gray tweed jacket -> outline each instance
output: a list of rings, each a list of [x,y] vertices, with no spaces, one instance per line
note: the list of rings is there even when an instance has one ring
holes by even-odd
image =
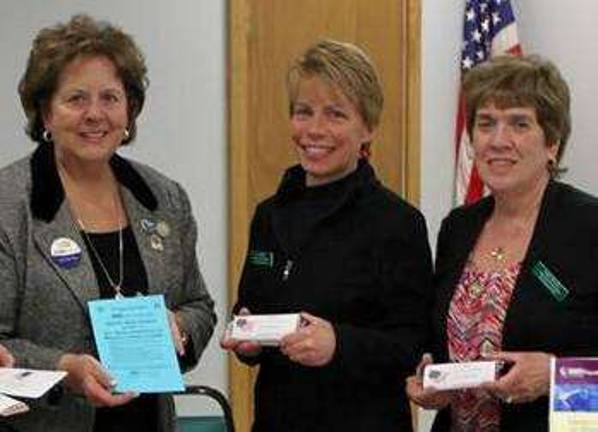
[[[39,145],[33,154],[0,170],[0,341],[15,355],[17,367],[53,369],[63,353],[95,353],[87,306],[88,301],[100,297],[91,261],[69,209],[56,169],[52,145]],[[149,294],[165,294],[167,306],[182,312],[186,329],[191,339],[192,348],[180,362],[185,370],[195,366],[212,333],[216,321],[212,301],[198,267],[196,255],[196,227],[187,195],[180,186],[147,166],[126,160],[116,155],[109,161],[121,186],[121,193],[147,274]],[[20,431],[60,431],[87,432],[93,430],[94,408],[82,397],[65,390],[62,395],[36,403],[30,413],[9,420]],[[65,236],[77,243],[83,252],[79,265],[65,269],[54,262],[50,251],[54,241]],[[142,228],[142,221],[167,222],[171,232],[163,240],[163,249],[152,247],[149,232]],[[161,431],[174,431],[174,404],[171,396],[165,395],[159,397]]]

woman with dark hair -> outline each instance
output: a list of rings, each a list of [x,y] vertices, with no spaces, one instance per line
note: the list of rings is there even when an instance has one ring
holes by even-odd
[[[498,379],[477,389],[449,392],[423,390],[420,376],[408,378],[407,390],[411,400],[424,407],[440,409],[433,431],[537,432],[548,431],[548,399],[551,357],[596,355],[598,351],[593,343],[598,335],[598,276],[593,269],[598,257],[598,199],[556,179],[571,129],[569,88],[557,68],[551,63],[535,56],[514,57],[505,56],[491,59],[468,72],[463,83],[467,112],[467,127],[471,137],[476,167],[491,195],[475,204],[454,209],[443,222],[439,233],[436,257],[433,360],[439,362],[464,362],[482,359],[498,360],[506,365]],[[433,361],[428,356],[420,366]]]
[[[9,419],[19,431],[174,431],[174,400],[168,395],[112,394],[111,378],[97,360],[86,303],[95,299],[163,293],[170,315],[171,327],[181,366],[185,370],[195,366],[212,333],[215,322],[213,304],[200,273],[196,257],[196,228],[188,198],[181,186],[147,166],[125,159],[116,153],[120,147],[131,142],[136,136],[136,120],[143,107],[147,82],[144,58],[132,38],[117,27],[80,15],[72,18],[68,23],[42,29],[35,38],[26,69],[19,86],[21,101],[28,120],[27,133],[39,145],[31,155],[0,170],[0,278],[2,282],[0,301],[0,339],[14,356],[16,367],[66,370],[65,393],[51,404],[41,404],[26,414]]]

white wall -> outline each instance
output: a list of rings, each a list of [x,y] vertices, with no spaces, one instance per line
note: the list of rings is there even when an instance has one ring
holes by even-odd
[[[421,43],[422,67],[421,156],[421,188],[420,207],[427,219],[432,248],[434,250],[436,235],[441,221],[452,206],[452,192],[454,149],[454,126],[457,104],[461,35],[462,7],[456,7],[455,2],[443,0],[422,0],[422,39]]]
[[[226,312],[226,186],[227,182],[225,128],[225,1],[167,0],[63,0],[59,1],[34,0],[4,1],[0,5],[0,54],[2,58],[0,69],[0,160],[1,166],[29,152],[33,147],[23,132],[25,121],[17,95],[17,84],[23,71],[32,39],[41,27],[67,20],[74,13],[83,12],[119,25],[132,34],[146,55],[149,70],[150,86],[145,109],[140,118],[138,139],[126,155],[149,163],[183,184],[190,196],[199,226],[200,239],[198,249],[201,268],[217,304],[217,313],[220,319],[217,331],[199,366],[189,377],[192,382],[206,384],[226,390],[226,356],[219,348],[217,342]],[[197,400],[186,399],[178,405],[181,415],[220,413],[213,405]]]
[[[598,15],[598,2],[591,0],[517,0],[514,5],[519,25],[519,35],[525,52],[540,54],[554,61],[561,70],[571,87],[572,99],[572,116],[573,130],[565,155],[565,166],[569,168],[564,180],[590,192],[598,195],[598,171],[595,166],[598,161],[598,131],[596,127],[596,114],[595,107],[598,100],[598,84],[596,77],[598,66],[598,28],[594,20]]]

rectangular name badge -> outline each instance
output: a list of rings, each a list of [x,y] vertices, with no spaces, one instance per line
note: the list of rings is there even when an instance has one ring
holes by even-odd
[[[452,390],[477,387],[484,383],[495,381],[497,375],[498,365],[496,361],[472,361],[474,362],[430,364],[426,366],[423,373],[423,389],[448,390]]]
[[[274,263],[274,256],[273,252],[265,251],[251,250],[248,255],[248,259],[251,264],[256,266],[269,267],[273,267]]]
[[[254,315],[243,315],[235,316],[232,321],[231,338],[241,341],[249,341],[256,342],[265,346],[278,346],[282,338],[287,335],[294,332],[299,328],[301,320],[300,315],[296,313],[294,314],[276,314]]]
[[[560,302],[566,299],[569,294],[569,289],[565,286],[559,280],[542,261],[537,261],[532,267],[531,272],[548,290],[555,299]]]
[[[176,356],[163,295],[152,295],[108,300],[96,300],[88,302],[93,332],[101,362],[116,381],[115,392],[154,393],[184,391],[183,380]]]

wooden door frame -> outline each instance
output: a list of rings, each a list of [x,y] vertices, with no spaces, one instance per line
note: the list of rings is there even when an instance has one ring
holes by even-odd
[[[228,177],[229,181],[228,218],[228,293],[229,305],[234,303],[239,277],[247,246],[250,222],[253,212],[250,203],[249,191],[247,185],[249,170],[244,137],[249,135],[250,127],[248,120],[249,89],[247,45],[247,36],[251,30],[249,17],[250,11],[245,0],[228,0],[227,9],[228,48],[227,87],[228,111]],[[398,167],[403,175],[401,195],[416,206],[419,202],[420,186],[420,144],[421,76],[420,72],[421,56],[421,0],[403,0],[405,23],[404,37],[406,74],[403,91],[406,96],[402,120],[404,125],[402,138],[404,155],[402,159],[404,166]],[[241,432],[249,432],[252,418],[253,373],[231,354],[228,361],[229,395],[237,429]]]

